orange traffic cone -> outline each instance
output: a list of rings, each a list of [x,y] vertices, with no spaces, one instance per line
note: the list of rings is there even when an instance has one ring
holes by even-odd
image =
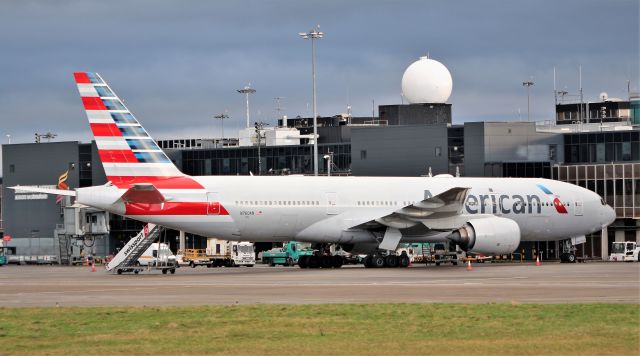
[[[472,269],[471,263],[470,260],[468,260],[466,269],[467,271],[471,271]]]
[[[537,266],[541,266],[541,264],[539,256],[539,254],[536,259],[536,261],[535,265]]]
[[[91,268],[91,272],[96,272],[95,262],[92,262]]]

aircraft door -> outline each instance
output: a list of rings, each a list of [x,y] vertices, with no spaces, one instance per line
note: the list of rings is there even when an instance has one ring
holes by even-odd
[[[327,215],[334,215],[338,214],[337,197],[337,193],[331,192],[327,192],[326,194],[327,206]]]
[[[208,192],[207,195],[207,215],[218,215],[220,214],[220,210],[219,193],[215,192]]]
[[[574,212],[575,216],[582,216],[583,214],[584,209],[583,206],[583,202],[581,199],[577,198],[574,203]]]

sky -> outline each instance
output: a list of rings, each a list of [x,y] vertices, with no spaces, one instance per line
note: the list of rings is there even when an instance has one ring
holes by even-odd
[[[281,113],[290,116],[312,116],[311,44],[297,35],[319,25],[326,36],[316,43],[318,113],[326,117],[345,112],[349,104],[355,116],[371,116],[373,101],[376,105],[401,103],[401,76],[410,63],[427,54],[447,66],[453,78],[452,107],[453,123],[527,119],[527,93],[521,82],[533,79],[531,113],[533,120],[548,120],[554,118],[553,71],[556,67],[558,89],[578,93],[578,68],[582,65],[582,83],[585,100],[595,100],[602,91],[613,97],[627,98],[627,80],[634,92],[639,88],[639,0],[490,0],[294,1],[185,1],[0,0],[0,142],[33,142],[34,133],[54,132],[59,140],[90,141],[90,132],[72,76],[73,71],[98,71],[155,139],[220,136],[221,124],[212,117],[226,111],[231,118],[225,121],[225,136],[233,136],[245,123],[245,100],[236,90],[250,83],[257,91],[251,98],[251,120],[276,124],[276,97],[281,97]]]

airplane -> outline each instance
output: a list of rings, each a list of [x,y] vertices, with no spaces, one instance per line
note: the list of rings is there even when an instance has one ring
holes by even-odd
[[[554,241],[584,236],[601,229],[614,221],[617,214],[596,193],[578,186],[554,180],[531,178],[478,178],[438,175],[431,177],[373,177],[261,176],[188,176],[177,168],[99,74],[91,72],[75,72],[74,76],[108,181],[105,185],[62,190],[18,186],[12,188],[54,194],[75,196],[77,203],[96,208],[137,220],[195,234],[239,241],[270,242],[293,240],[318,244],[335,244],[352,253],[367,254],[369,266],[379,267],[409,264],[406,255],[396,256],[395,251],[400,243],[435,242],[453,242],[465,251],[492,255],[511,254],[522,241]],[[330,256],[318,255],[301,262],[308,267],[342,265]]]

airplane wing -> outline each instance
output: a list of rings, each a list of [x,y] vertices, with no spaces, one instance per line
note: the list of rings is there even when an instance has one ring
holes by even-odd
[[[420,230],[421,235],[427,233],[431,230],[436,231],[443,231],[452,230],[460,226],[460,222],[456,218],[462,211],[467,194],[470,188],[460,187],[454,187],[435,196],[429,197],[418,202],[404,207],[389,214],[372,219],[366,222],[352,227],[353,229],[378,230],[384,228],[385,232],[378,248],[386,250],[395,250],[404,234],[401,229],[410,234],[412,230]]]
[[[354,229],[372,229],[384,227],[388,227],[398,229],[408,229],[422,222],[428,225],[428,220],[433,220],[452,217],[460,214],[464,205],[469,188],[461,187],[454,187],[435,196],[424,199],[416,203],[405,206],[389,214],[372,219],[364,223],[351,227]]]

